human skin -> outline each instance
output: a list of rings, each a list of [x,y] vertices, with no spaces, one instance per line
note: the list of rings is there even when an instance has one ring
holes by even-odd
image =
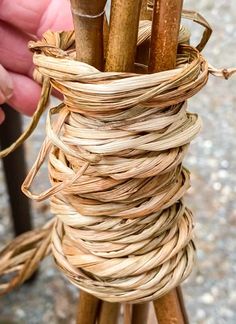
[[[41,87],[32,78],[33,71],[34,67],[32,61],[32,54],[28,49],[28,42],[33,39],[40,39],[43,33],[48,30],[56,31],[65,30],[71,30],[73,26],[69,0],[0,0],[0,92],[0,104],[6,102],[20,112],[27,115],[32,115],[35,109],[41,92]],[[0,124],[4,119],[4,114],[0,109]]]

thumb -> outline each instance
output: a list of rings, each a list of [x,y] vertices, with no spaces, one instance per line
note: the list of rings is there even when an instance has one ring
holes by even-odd
[[[9,73],[4,69],[2,65],[0,65],[0,105],[8,100],[9,100],[13,93],[13,84],[12,79]]]

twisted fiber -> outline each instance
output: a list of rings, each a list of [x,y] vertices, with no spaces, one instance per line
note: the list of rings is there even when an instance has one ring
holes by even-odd
[[[17,286],[21,284],[30,277],[36,270],[41,260],[50,253],[51,249],[50,243],[52,230],[55,221],[53,220],[47,223],[43,228],[25,233],[19,236],[10,243],[6,248],[1,251],[0,256],[0,296],[10,291]]]
[[[201,129],[201,121],[197,115],[188,112],[185,100],[200,90],[207,83],[208,73],[208,64],[198,51],[190,46],[181,46],[178,55],[178,65],[175,70],[149,75],[131,73],[101,72],[88,65],[74,60],[74,46],[73,33],[47,33],[42,41],[30,44],[37,69],[36,74],[50,79],[52,86],[64,94],[64,103],[49,112],[47,120],[47,136],[38,157],[23,186],[23,190],[29,197],[39,200],[51,197],[51,210],[58,218],[52,234],[52,251],[58,266],[74,284],[100,298],[113,302],[142,302],[159,297],[177,285],[189,275],[194,261],[195,249],[192,241],[193,231],[192,213],[185,206],[182,198],[189,186],[189,172],[181,165],[189,144]],[[52,187],[39,195],[31,193],[30,186],[47,154],[49,175]]]
[[[189,172],[181,166],[189,144],[201,129],[201,122],[198,116],[187,112],[186,100],[200,90],[206,84],[209,73],[227,78],[236,70],[217,70],[209,66],[197,49],[190,46],[180,46],[177,61],[177,69],[150,75],[131,73],[101,72],[89,65],[75,61],[74,32],[51,33],[47,32],[41,42],[31,42],[29,46],[34,53],[34,61],[36,68],[34,75],[37,80],[43,83],[42,96],[29,131],[34,128],[47,103],[51,85],[64,94],[64,103],[50,110],[47,119],[47,135],[37,158],[22,187],[23,191],[32,199],[41,200],[51,197],[51,208],[57,219],[52,235],[52,242],[51,246],[56,262],[71,282],[98,297],[113,302],[120,301],[141,302],[160,297],[185,279],[191,271],[195,256],[192,235],[193,226],[191,212],[184,206],[183,195],[189,187]],[[0,270],[3,280],[5,273],[15,273],[14,279],[0,285],[1,293],[8,291],[25,280],[37,266],[39,261],[50,251],[49,243],[51,238],[52,224],[41,230],[19,237],[0,254],[0,260],[5,262]],[[52,187],[39,194],[32,193],[30,187],[47,155],[49,159],[49,175]],[[138,45],[150,38],[150,22],[141,22]],[[202,47],[210,33],[205,21],[200,18],[200,23],[208,30],[198,46]],[[186,29],[181,28],[179,42],[184,43],[189,35]],[[22,135],[26,138],[30,131]]]

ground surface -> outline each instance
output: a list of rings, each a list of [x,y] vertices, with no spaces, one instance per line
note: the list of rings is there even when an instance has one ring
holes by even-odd
[[[187,200],[195,214],[196,224],[196,239],[198,250],[198,262],[194,272],[183,286],[186,302],[191,324],[236,324],[236,198],[236,121],[235,117],[236,107],[236,77],[227,81],[211,77],[207,86],[202,92],[189,102],[189,109],[200,114],[204,122],[204,129],[192,146],[185,164],[192,170],[192,188],[189,192]],[[77,290],[64,280],[49,258],[42,264],[38,278],[34,285],[27,285],[0,300],[0,323],[18,323],[33,324],[48,323],[52,324],[61,323],[73,323],[77,294]],[[236,65],[236,2],[232,0],[198,0],[185,0],[185,8],[197,10],[203,14],[213,27],[214,33],[207,48],[204,52],[210,63],[218,67],[228,67]],[[9,221],[8,200],[3,184],[3,176],[0,171],[0,241],[1,245],[10,240],[11,236],[11,226]],[[27,144],[28,159],[31,166],[43,138],[43,125]],[[44,223],[50,216],[47,203],[33,205],[35,222],[37,226]],[[45,170],[37,184],[40,191],[41,183],[46,182],[46,174]],[[197,36],[197,30],[192,36]]]

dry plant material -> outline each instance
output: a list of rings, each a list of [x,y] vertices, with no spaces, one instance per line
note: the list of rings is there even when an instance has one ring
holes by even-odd
[[[71,6],[73,17],[75,32],[76,58],[77,60],[91,65],[101,70],[103,69],[104,52],[103,48],[105,39],[103,36],[103,31],[105,26],[104,13],[106,2],[106,0],[87,1],[85,0],[71,0]],[[77,323],[85,324],[85,322],[90,323],[95,323],[97,309],[99,302],[95,297],[85,292],[81,292],[79,301]]]
[[[50,252],[50,247],[58,266],[72,283],[97,297],[112,302],[144,302],[161,297],[178,285],[188,276],[194,263],[195,249],[192,239],[193,233],[193,225],[192,214],[181,199],[189,187],[189,173],[181,164],[191,141],[198,133],[201,127],[200,118],[195,114],[187,112],[186,100],[194,95],[206,84],[209,73],[226,77],[236,71],[216,70],[208,66],[206,61],[196,48],[182,45],[178,55],[176,69],[150,75],[146,75],[124,72],[102,72],[90,65],[75,60],[75,38],[73,32],[52,33],[48,31],[41,41],[29,43],[33,53],[37,79],[44,80],[44,85],[41,102],[36,113],[37,118],[44,109],[48,96],[47,81],[64,95],[64,102],[56,108],[50,109],[46,123],[47,135],[36,161],[23,185],[23,191],[30,197],[37,200],[51,198],[51,208],[56,217],[55,224],[39,231],[39,237],[33,231],[26,237],[14,240],[0,255],[0,278],[4,280],[4,274],[15,272],[14,280],[1,281],[0,293],[8,291],[25,280],[25,269],[34,269],[42,258]],[[32,193],[30,187],[47,155],[49,159],[49,172],[51,187],[40,194]]]
[[[151,50],[149,68],[149,72],[158,72],[167,70],[175,68],[176,64],[176,56],[177,52],[178,38],[181,15],[182,10],[183,0],[154,0],[153,16],[152,33],[151,46]]]
[[[132,324],[141,324],[148,323],[149,304],[150,303],[145,303],[143,304],[137,304],[133,305],[132,320]]]
[[[24,233],[13,240],[6,248],[1,251],[0,256],[0,295],[5,294],[26,281],[36,271],[38,267],[40,262],[51,252],[51,240],[52,228],[54,224],[54,220],[47,223],[43,228]]]
[[[105,71],[132,71],[134,66],[135,56],[137,43],[138,27],[140,13],[141,7],[141,0],[113,0],[111,3],[111,13],[110,26],[109,39],[107,48],[106,63]]]
[[[77,315],[76,322],[78,324],[95,324],[99,308],[100,302],[97,298],[81,290],[80,293],[77,311]]]
[[[39,201],[51,196],[51,209],[59,217],[52,236],[52,250],[57,263],[70,280],[83,289],[99,298],[112,302],[144,302],[159,297],[174,287],[190,273],[194,258],[194,246],[192,242],[192,231],[193,227],[191,213],[182,202],[182,197],[189,186],[189,173],[181,165],[189,143],[201,129],[201,121],[196,115],[188,113],[184,101],[204,86],[208,77],[208,67],[200,53],[191,47],[183,46],[178,59],[179,67],[175,70],[150,75],[140,75],[129,73],[106,72],[102,73],[92,67],[71,59],[71,50],[59,59],[54,46],[50,55],[50,44],[54,43],[53,34],[46,34],[44,40],[34,44],[34,61],[39,72],[49,77],[54,87],[63,92],[65,98],[64,105],[49,114],[47,124],[47,139],[39,155],[39,159],[30,173],[24,185],[24,191],[30,196],[29,187],[47,152],[49,152],[49,170],[52,189],[38,196]],[[54,122],[51,114],[59,114],[59,121]],[[61,34],[61,42],[69,36]]]
[[[120,307],[121,305],[118,303],[111,303],[103,301],[101,305],[100,312],[98,320],[98,324],[116,324],[118,323]]]
[[[158,322],[158,323],[162,324],[169,323],[188,324],[187,318],[186,321],[183,316],[182,310],[178,300],[177,290],[175,289],[174,289],[166,295],[162,296],[160,300],[153,303],[154,305],[155,310]]]
[[[85,62],[101,70],[103,66],[103,30],[104,10],[107,0],[98,0],[94,1],[82,0],[71,0],[71,6],[75,30],[76,46],[76,57],[78,61]]]
[[[176,64],[178,40],[179,36],[180,22],[183,0],[155,0],[154,3],[153,22],[152,27],[151,50],[150,54],[149,71],[153,72],[157,72],[175,68]],[[184,323],[181,307],[176,289],[175,289],[154,302],[157,319],[159,324],[163,324],[175,321],[180,324]]]

